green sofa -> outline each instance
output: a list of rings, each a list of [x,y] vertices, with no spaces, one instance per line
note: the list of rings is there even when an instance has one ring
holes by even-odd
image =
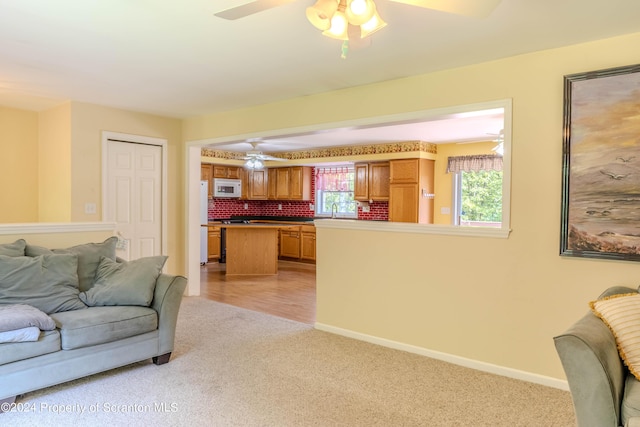
[[[21,239],[13,243],[0,245],[0,339],[0,388],[0,402],[13,402],[18,395],[147,359],[158,365],[167,363],[173,350],[178,311],[187,282],[184,277],[161,273],[166,257],[151,257],[125,262],[115,257],[115,247],[117,240],[114,236],[101,243],[90,243],[63,249],[50,249],[29,245]],[[37,327],[35,338],[25,339],[19,334],[15,337],[14,332],[30,331]]]
[[[631,374],[619,355],[616,340],[609,327],[598,317],[590,311],[567,330],[553,339],[567,378],[572,397],[578,425],[582,427],[592,426],[599,427],[640,426],[640,382]],[[637,293],[635,289],[620,286],[607,289],[598,299],[602,299],[613,295]]]

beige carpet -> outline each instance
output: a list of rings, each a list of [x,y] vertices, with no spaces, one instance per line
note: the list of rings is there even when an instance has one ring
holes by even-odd
[[[180,314],[174,355],[168,364],[160,366],[145,362],[24,395],[17,402],[22,412],[0,413],[0,426],[143,426],[426,426],[573,426],[575,422],[569,392],[484,373],[419,356],[317,331],[307,325],[194,297],[184,299]]]

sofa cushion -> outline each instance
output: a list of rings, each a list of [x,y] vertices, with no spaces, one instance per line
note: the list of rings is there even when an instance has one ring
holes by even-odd
[[[34,307],[24,304],[0,304],[0,332],[9,331],[32,326],[39,328],[41,330],[53,330],[56,326],[54,321],[48,315]]]
[[[0,244],[0,255],[13,256],[13,257],[18,256],[25,256],[26,241],[24,239],[20,239],[13,243]]]
[[[93,287],[88,291],[80,293],[79,297],[86,304],[90,306],[130,305],[149,306],[152,302],[155,284],[167,258],[166,256],[154,256],[138,259],[128,262],[116,262],[103,256],[97,269]]]
[[[28,304],[48,314],[61,311],[83,309],[87,306],[78,298],[77,257],[71,254],[52,254],[33,257],[12,257],[0,255],[0,304]]]
[[[55,313],[51,315],[60,331],[62,349],[66,350],[106,343],[156,330],[158,323],[156,311],[150,308],[135,306],[109,306],[107,307],[90,307],[85,310]]]
[[[60,333],[56,330],[51,331],[41,331],[38,341],[32,342],[10,343],[0,344],[0,365],[6,364],[12,362],[55,352],[61,350],[60,341]]]
[[[51,249],[27,244],[25,251],[26,256],[36,256],[55,253],[70,254],[74,254],[78,256],[78,262],[77,271],[80,291],[86,291],[92,287],[96,270],[100,262],[101,257],[107,257],[113,260],[116,260],[115,250],[117,241],[117,237],[113,236],[100,243],[90,243],[78,245],[64,249]]]
[[[638,379],[640,379],[640,293],[630,293],[614,295],[590,302],[590,306],[595,314],[608,326],[615,338],[620,356],[631,373]]]

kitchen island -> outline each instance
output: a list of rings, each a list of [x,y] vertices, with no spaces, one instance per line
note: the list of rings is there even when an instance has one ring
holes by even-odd
[[[282,224],[222,224],[221,228],[226,228],[226,275],[275,275],[278,271],[278,231],[283,228]]]

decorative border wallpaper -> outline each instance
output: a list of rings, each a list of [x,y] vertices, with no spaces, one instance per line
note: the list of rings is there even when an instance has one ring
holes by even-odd
[[[275,153],[271,153],[272,156],[290,160],[311,159],[333,157],[343,157],[359,155],[384,154],[420,151],[433,154],[437,154],[437,145],[431,143],[420,141],[406,141],[397,143],[334,147],[302,151]],[[201,156],[222,159],[237,160],[242,153],[232,152],[203,148],[201,152]]]

